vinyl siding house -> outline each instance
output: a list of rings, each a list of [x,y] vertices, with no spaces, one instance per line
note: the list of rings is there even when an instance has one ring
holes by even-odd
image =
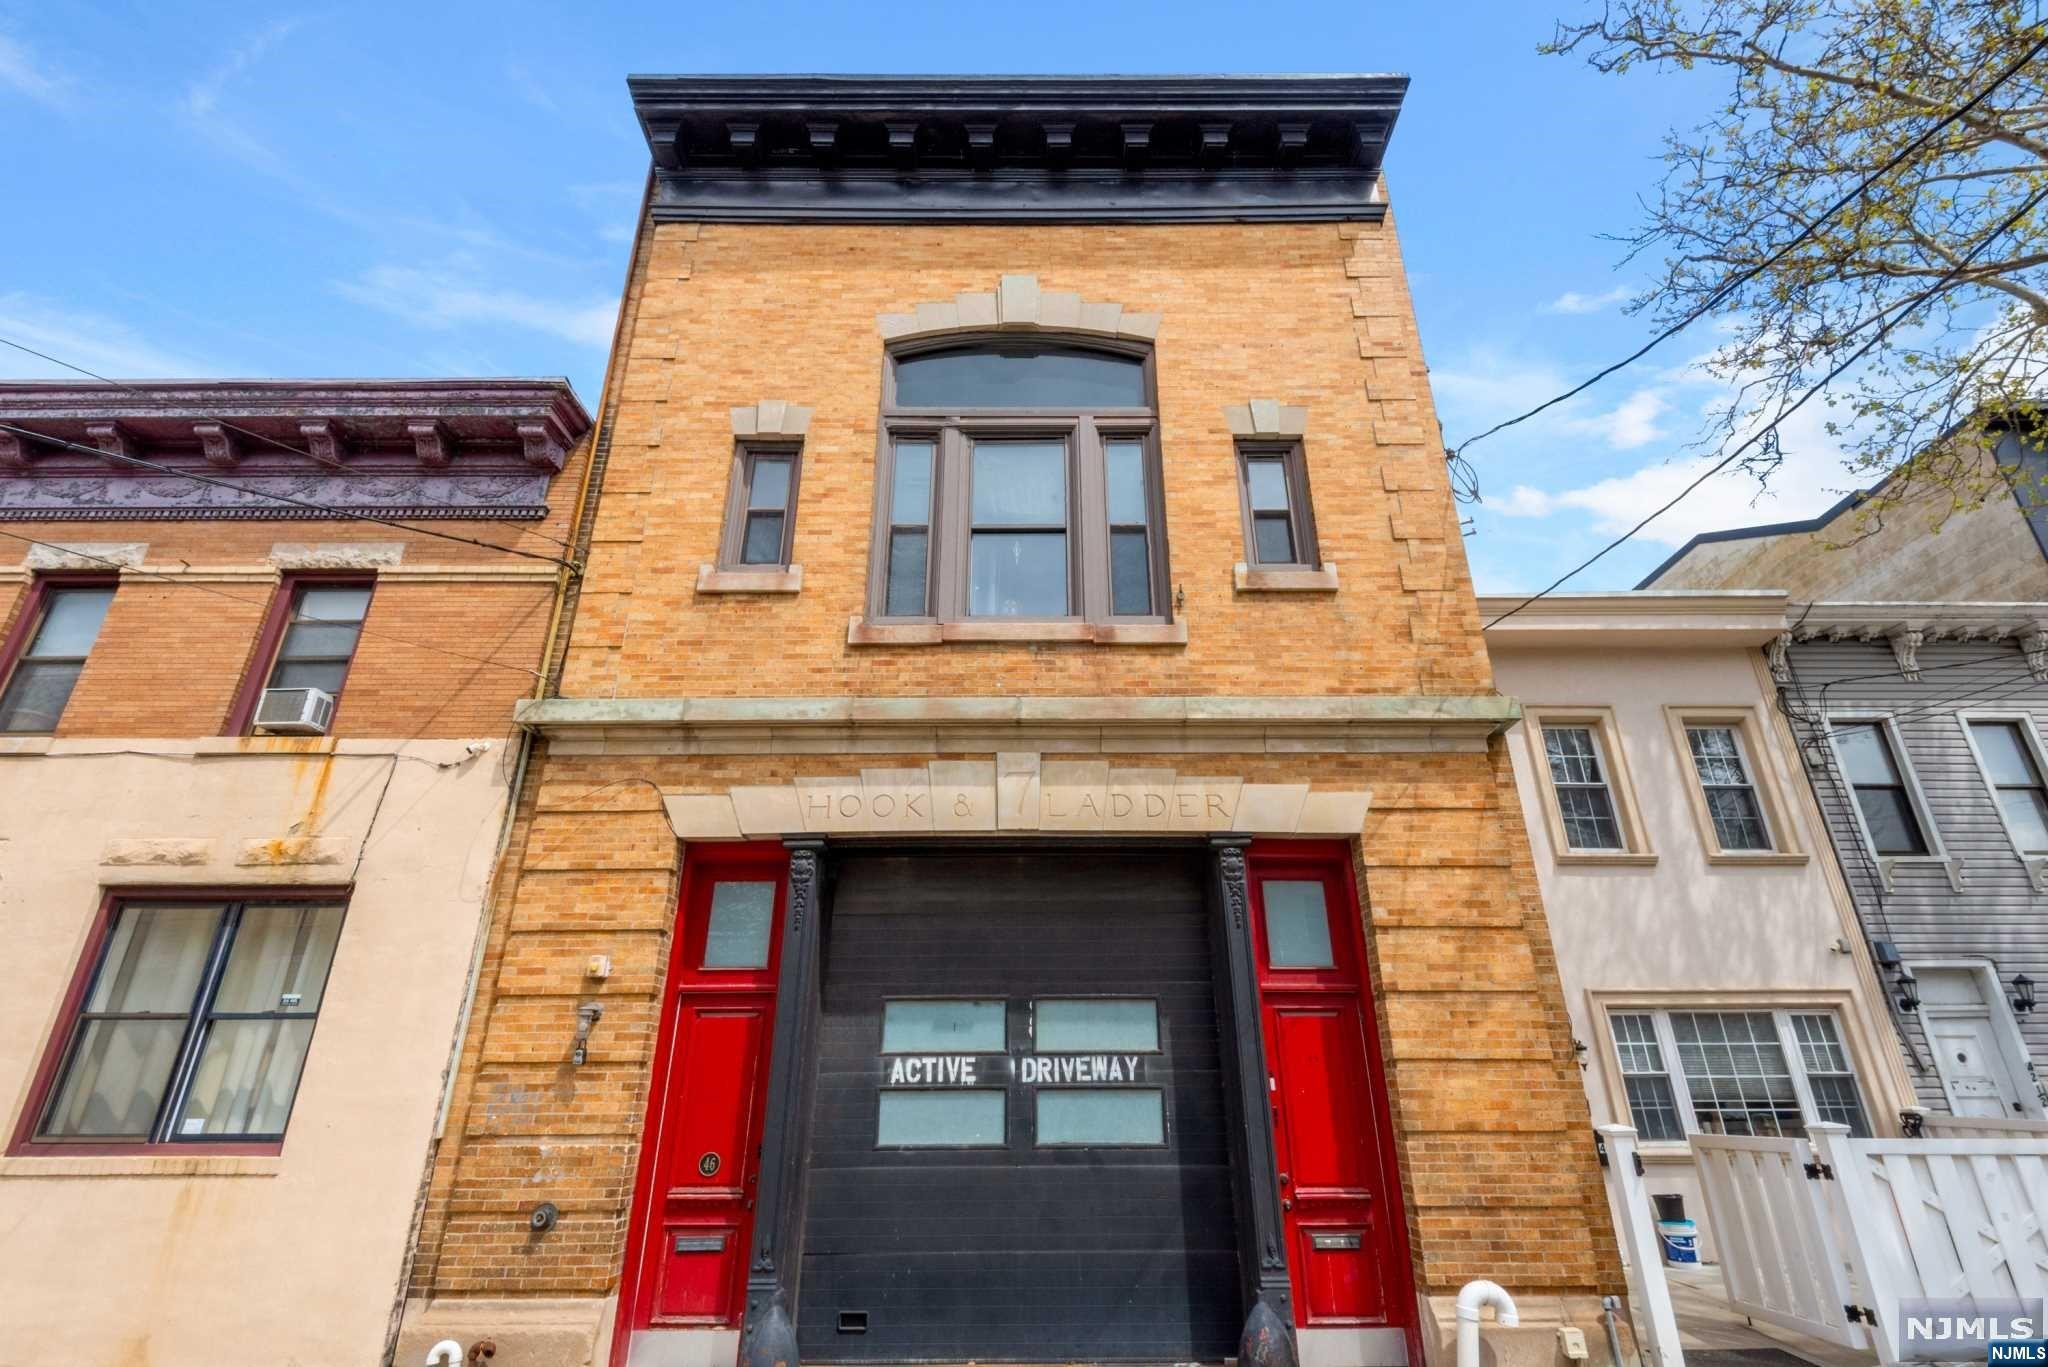
[[[2032,1008],[2033,983],[2048,978],[2048,776],[2048,568],[2039,515],[2022,483],[2009,502],[1996,494],[1935,530],[1911,502],[1864,541],[1853,497],[1810,522],[1706,534],[1682,549],[1645,581],[1641,588],[1776,588],[1788,593],[1787,630],[1765,648],[1773,684],[1868,941],[1886,981],[1891,1012],[1920,1106],[1967,1116],[2044,1116],[2044,1095],[2036,1065],[2048,1052],[2048,1017]],[[2032,470],[2043,458],[2008,436],[1996,454],[2001,465]]]

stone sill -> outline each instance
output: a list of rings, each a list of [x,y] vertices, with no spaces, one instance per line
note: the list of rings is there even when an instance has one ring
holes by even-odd
[[[696,584],[696,592],[700,594],[794,594],[800,591],[802,580],[802,565],[750,570],[722,570],[710,564],[701,564]]]
[[[1635,852],[1603,853],[1570,852],[1557,854],[1554,861],[1561,867],[1646,867],[1653,866],[1659,861],[1655,853]]]
[[[1810,862],[1810,855],[1797,852],[1766,852],[1750,853],[1728,852],[1712,852],[1707,855],[1709,865],[1726,866],[1787,867],[1804,865]]]
[[[279,1156],[178,1154],[174,1155],[137,1155],[101,1156],[17,1156],[0,1158],[0,1180],[24,1179],[160,1177],[275,1177],[282,1173],[283,1160]]]
[[[950,643],[1076,643],[1106,645],[1186,645],[1188,638],[1186,623],[1096,623],[1057,621],[1029,622],[876,623],[857,617],[849,620],[847,643],[854,646],[899,645],[936,645]]]
[[[1297,592],[1330,593],[1338,591],[1338,570],[1335,562],[1326,562],[1313,569],[1268,569],[1254,568],[1244,562],[1238,562],[1233,569],[1234,585],[1238,592]]]

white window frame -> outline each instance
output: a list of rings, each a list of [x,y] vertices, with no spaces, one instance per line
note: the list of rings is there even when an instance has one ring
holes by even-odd
[[[1902,866],[1940,866],[1946,871],[1952,892],[1963,891],[1961,862],[1950,856],[1896,722],[1889,712],[1861,710],[1830,711],[1826,717],[1826,737],[1832,764],[1832,776],[1853,819],[1864,848],[1877,864],[1886,891],[1895,891],[1895,870]],[[1930,852],[1922,855],[1886,855],[1877,851],[1837,743],[1837,729],[1840,725],[1874,723],[1880,726],[1894,762],[1904,779],[1908,800]]]
[[[2023,863],[2035,892],[2048,892],[2048,853],[2029,853],[2021,849],[1999,798],[1999,790],[1976,740],[1973,723],[2013,724],[2018,728],[2038,776],[2048,785],[2048,750],[2044,748],[2035,719],[2030,712],[2006,710],[1966,710],[1956,713],[1956,719],[1986,791],[2015,855]]]
[[[1881,1113],[1873,1105],[1873,1089],[1858,1059],[1843,1007],[1834,1003],[1772,1004],[1739,1001],[1640,1003],[1609,1001],[1602,1003],[1603,1038],[1614,1083],[1616,1116],[1633,1126],[1633,1112],[1628,1103],[1614,1021],[1616,1015],[1650,1016],[1666,1069],[1680,1123],[1686,1135],[1701,1133],[1670,1018],[1673,1013],[1725,1015],[1770,1014],[1780,1047],[1784,1054],[1803,1122],[1809,1128],[1820,1120],[1791,1017],[1797,1015],[1820,1015],[1830,1018],[1870,1130],[1877,1135]],[[1682,1149],[1686,1141],[1651,1141],[1654,1147]]]
[[[1541,799],[1555,863],[1562,866],[1650,866],[1658,862],[1639,809],[1619,727],[1611,707],[1575,705],[1525,705],[1522,728],[1525,733],[1536,787]],[[1552,778],[1544,733],[1550,726],[1588,730],[1601,763],[1623,846],[1612,850],[1574,848],[1569,842],[1556,789]]]
[[[1685,778],[1688,802],[1710,864],[1763,866],[1805,864],[1811,858],[1800,841],[1794,806],[1774,750],[1765,743],[1768,733],[1754,706],[1667,705],[1664,710],[1680,768]],[[1706,802],[1704,784],[1691,750],[1688,731],[1696,727],[1729,729],[1736,735],[1738,751],[1761,810],[1771,849],[1754,851],[1724,849]]]

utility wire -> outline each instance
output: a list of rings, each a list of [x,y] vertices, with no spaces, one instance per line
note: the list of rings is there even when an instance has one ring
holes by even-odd
[[[1971,99],[1922,131],[1879,167],[1778,248],[1722,284],[1706,300],[1629,355],[1599,371],[1572,388],[1467,439],[1447,454],[1450,461],[1461,462],[1466,449],[1485,438],[1525,421],[1576,396],[1638,360],[1724,302],[1736,289],[1779,261],[1818,232],[1828,220],[1863,194],[1933,137],[1968,114],[2048,47],[2048,35],[2044,35]]]
[[[1485,625],[1490,629],[1544,597],[1629,540],[1658,517],[1671,509],[1769,434],[1857,362],[1887,336],[1896,324],[1953,281],[1991,241],[2031,212],[2048,197],[2048,185],[2024,200],[2017,209],[1926,289],[1913,296],[1897,311],[1883,318],[1875,333],[1810,389],[1775,414],[1771,420],[1702,473],[1677,494],[1596,553]]]
[[[261,498],[314,510],[336,518],[365,521],[443,540],[552,564],[576,574],[581,572],[573,562],[554,556],[437,530],[363,512],[342,509],[280,493],[267,492],[172,467],[135,456],[116,453],[40,433],[0,421],[0,430],[107,459],[122,461],[173,476]]]
[[[262,609],[269,608],[266,602],[223,591],[209,585],[133,566],[118,560],[0,529],[0,536],[32,546],[42,547],[69,556],[98,562],[122,572],[161,582],[202,591],[227,600]],[[359,623],[313,617],[300,617],[295,620],[321,625],[353,626],[359,634],[473,663],[509,670],[537,678],[541,677],[540,671],[495,660],[467,654],[369,629]]]
[[[129,392],[144,392],[140,386],[109,377],[1,335],[0,345],[4,345],[101,382]],[[317,460],[310,451],[273,436],[221,419],[216,419],[221,427],[293,454]],[[518,534],[535,536],[568,549],[568,543],[547,533],[532,528],[514,527]],[[435,502],[434,506],[458,508],[455,504]]]

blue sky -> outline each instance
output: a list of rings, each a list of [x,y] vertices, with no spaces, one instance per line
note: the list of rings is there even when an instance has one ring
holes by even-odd
[[[0,334],[113,376],[566,374],[593,404],[647,159],[622,83],[627,71],[1402,71],[1414,79],[1386,164],[1438,404],[1453,444],[1634,348],[1648,328],[1618,304],[1646,275],[1600,234],[1628,232],[1656,178],[1661,130],[1696,117],[1716,92],[1703,78],[1645,74],[1616,79],[1535,51],[1557,15],[1577,16],[1586,0],[1450,5],[1268,0],[1256,6],[1052,0],[998,7],[952,4],[389,5],[217,7],[0,1],[0,163],[9,192],[0,223]],[[1539,587],[1602,544],[1692,477],[1684,444],[1721,390],[1689,367],[1714,339],[1684,335],[1570,406],[1472,449],[1485,496],[1468,546],[1482,592]],[[1572,587],[1626,587],[1695,530],[1809,515],[1847,485],[1817,415],[1787,426],[1794,454],[1764,496],[1741,474],[1720,477]],[[63,374],[0,347],[0,378]]]

